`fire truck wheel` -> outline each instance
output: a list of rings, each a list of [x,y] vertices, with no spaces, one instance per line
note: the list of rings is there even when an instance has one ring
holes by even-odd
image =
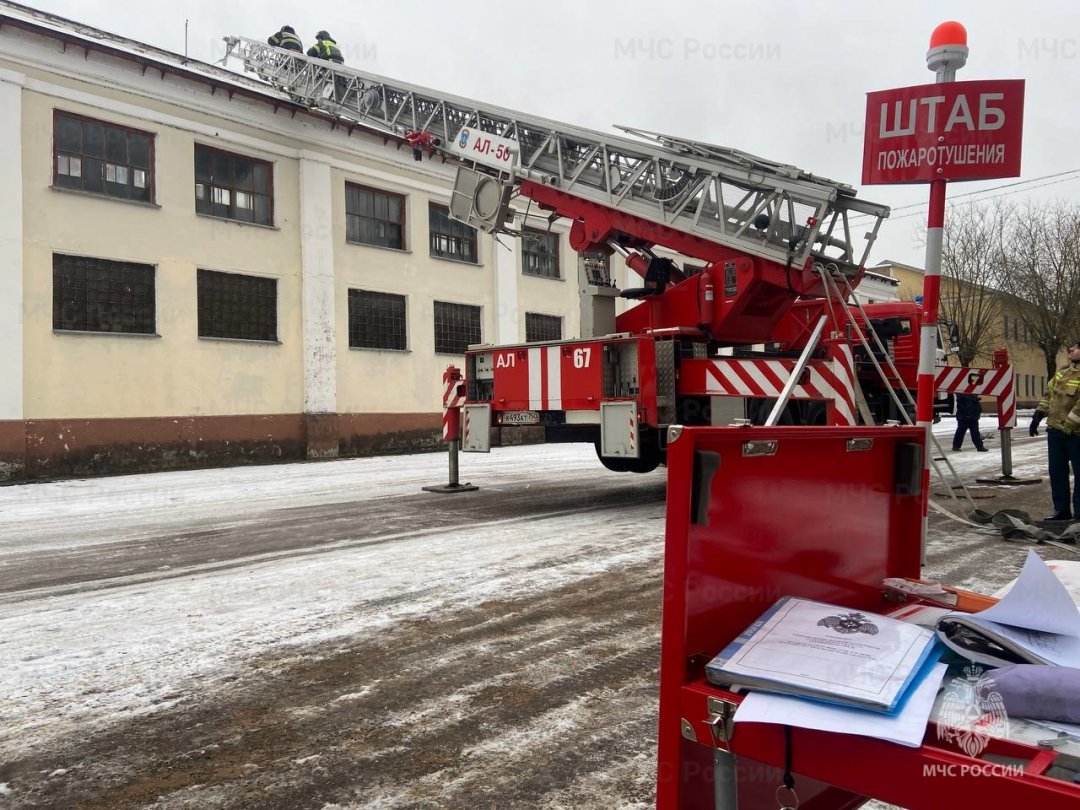
[[[623,472],[646,473],[653,471],[659,466],[661,460],[659,449],[655,448],[650,449],[642,448],[641,458],[621,458],[605,457],[600,454],[599,443],[594,443],[597,456],[606,469],[616,472]]]

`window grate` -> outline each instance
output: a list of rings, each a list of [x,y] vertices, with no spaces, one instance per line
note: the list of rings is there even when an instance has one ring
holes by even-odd
[[[558,341],[562,339],[562,317],[547,315],[536,313],[526,312],[526,342]]]
[[[272,166],[270,162],[225,152],[196,143],[195,148],[195,185],[196,211],[203,214],[268,226],[273,225],[273,199]]]
[[[429,207],[429,235],[431,256],[478,264],[477,235],[476,229],[451,218],[447,207],[431,203]]]
[[[53,326],[54,330],[142,334],[155,334],[156,311],[155,267],[151,265],[59,254],[53,254]]]
[[[434,325],[435,353],[463,355],[469,345],[481,343],[481,307],[475,306],[434,301]]]
[[[346,238],[347,242],[405,250],[405,196],[369,188],[346,182]]]
[[[277,341],[277,279],[199,269],[197,275],[198,337],[266,341]]]
[[[532,229],[525,229],[522,235],[523,274],[527,275],[557,279],[561,277],[559,267],[559,243],[558,234],[539,231]]]
[[[407,313],[405,296],[349,288],[348,295],[349,319],[349,347],[394,350],[407,350]]]
[[[154,134],[56,110],[54,114],[53,183],[56,187],[72,189],[114,198],[147,202],[154,202]]]

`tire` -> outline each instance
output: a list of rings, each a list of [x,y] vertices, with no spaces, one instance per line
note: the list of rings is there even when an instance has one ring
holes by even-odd
[[[637,458],[627,458],[607,457],[601,456],[599,443],[594,443],[594,448],[598,458],[603,466],[610,471],[617,472],[649,473],[654,470],[660,465],[661,459],[660,449],[653,444],[641,448],[641,456]]]

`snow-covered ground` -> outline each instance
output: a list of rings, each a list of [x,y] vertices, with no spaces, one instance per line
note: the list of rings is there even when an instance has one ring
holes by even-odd
[[[440,527],[372,533],[319,546],[319,553],[252,553],[239,568],[234,561],[212,561],[184,568],[181,576],[163,576],[168,569],[88,583],[72,594],[69,586],[0,595],[0,760],[28,742],[123,715],[152,712],[186,697],[189,685],[212,675],[219,678],[269,648],[316,644],[347,636],[371,634],[410,617],[436,615],[482,603],[495,596],[505,598],[558,587],[608,569],[659,557],[661,525],[656,504],[627,508],[615,515],[584,505],[520,518],[482,520],[448,531]],[[147,533],[203,521],[220,530],[242,531],[250,516],[274,510],[416,494],[422,484],[443,483],[445,456],[421,455],[333,462],[175,472],[0,488],[0,582],[15,556],[140,540]],[[512,491],[543,480],[542,470],[558,470],[558,475],[599,474],[591,445],[516,448],[468,459],[469,474],[486,479],[485,489]],[[592,558],[580,555],[584,537],[603,537],[609,553]],[[648,524],[652,542],[639,542],[638,528]]]
[[[178,472],[0,487],[0,727],[0,763],[49,749],[50,745],[195,703],[244,674],[254,659],[389,634],[404,622],[466,613],[494,600],[534,600],[608,573],[658,565],[663,552],[662,470],[645,476],[615,476],[601,470],[590,446],[558,445],[504,449],[462,458],[462,479],[480,484],[493,509],[472,514],[454,504],[469,496],[420,495],[419,486],[446,481],[446,459],[440,454]],[[929,573],[962,572],[958,585],[990,593],[1013,576],[1023,559],[1018,549],[1003,566],[965,524],[944,522],[931,538]],[[996,432],[987,452],[945,453],[964,481],[1000,472]],[[1016,476],[1042,475],[1046,445],[1018,430],[1012,454]],[[533,740],[499,736],[502,745],[526,749],[583,718],[576,703],[531,729]],[[108,575],[50,578],[33,566],[91,565],[98,559],[113,559]],[[656,642],[657,627],[610,638],[613,656]],[[264,542],[271,532],[317,533],[319,542]],[[171,563],[167,551],[197,542],[205,547],[197,558]],[[150,547],[162,553],[162,565],[123,567]],[[214,543],[250,537],[250,547],[216,556]],[[954,423],[946,418],[933,431],[948,449]],[[42,582],[28,589],[13,578],[30,571]],[[1,779],[0,806],[20,788]],[[434,703],[427,723],[437,729],[440,715]],[[553,482],[571,494],[555,499]],[[276,517],[287,518],[284,527],[267,528]],[[388,800],[376,806],[409,806]],[[645,760],[636,777],[652,767]],[[651,497],[634,499],[641,488]]]

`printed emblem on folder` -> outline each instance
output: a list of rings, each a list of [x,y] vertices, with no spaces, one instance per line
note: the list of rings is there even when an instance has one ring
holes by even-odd
[[[843,634],[861,633],[869,635],[877,635],[879,631],[877,625],[870,621],[861,613],[855,612],[841,615],[828,616],[818,621],[816,625],[827,627]]]

